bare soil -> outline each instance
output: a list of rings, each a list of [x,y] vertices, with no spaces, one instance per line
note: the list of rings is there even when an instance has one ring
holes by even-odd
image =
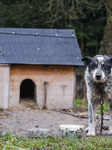
[[[32,108],[33,105],[30,106],[32,107],[26,106],[24,109],[19,109],[1,110],[0,113],[0,131],[2,135],[9,133],[13,135],[21,136],[23,137],[27,136],[27,133],[29,129],[34,128],[44,128],[51,129],[54,135],[58,135],[59,127],[59,125],[63,124],[67,124],[84,125],[86,128],[88,125],[88,116],[86,110],[82,108],[77,108],[77,107],[72,110],[39,110],[36,108]],[[100,123],[99,119],[97,119],[97,125],[96,129],[98,137],[99,136],[101,135],[106,136],[104,135],[108,136],[107,131],[103,131],[104,134],[99,134],[99,129]],[[108,115],[104,121],[104,125],[105,123],[107,127],[108,125]],[[98,116],[96,117],[99,118]]]

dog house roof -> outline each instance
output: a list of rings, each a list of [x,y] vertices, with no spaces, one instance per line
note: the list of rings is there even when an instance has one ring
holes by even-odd
[[[54,29],[33,29],[13,28],[0,28],[0,63],[3,64],[29,64],[48,65],[72,65],[76,66],[83,65],[83,63],[81,60],[81,54],[79,46],[77,40],[76,35],[74,30]]]

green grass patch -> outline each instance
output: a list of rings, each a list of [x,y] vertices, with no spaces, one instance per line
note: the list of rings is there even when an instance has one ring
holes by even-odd
[[[8,136],[0,137],[0,150],[33,150],[103,150],[112,149],[112,138],[102,137],[92,137],[88,138],[76,139],[65,138],[63,139],[58,137],[56,138],[35,139],[25,138],[14,137],[10,135],[6,135]]]
[[[75,102],[75,106],[78,107],[86,108],[87,109],[88,108],[88,104],[81,99],[76,99]]]
[[[76,99],[75,101],[75,105],[78,106],[82,106],[82,104],[83,100],[81,99]]]
[[[83,100],[81,99],[76,99],[75,102],[75,104],[77,107],[88,108],[88,107],[87,103],[83,102]],[[108,103],[104,102],[103,107],[104,107],[104,111],[103,109],[104,113],[106,113],[108,114],[109,110],[109,106]],[[97,107],[96,113],[99,114],[101,113],[101,106],[99,104]]]

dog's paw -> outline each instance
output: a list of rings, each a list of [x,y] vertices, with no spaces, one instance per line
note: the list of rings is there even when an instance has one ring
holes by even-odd
[[[112,135],[112,130],[109,130],[109,135]]]
[[[109,135],[112,135],[112,126],[109,126]]]
[[[87,134],[87,136],[95,136],[96,135],[94,131],[89,131]]]

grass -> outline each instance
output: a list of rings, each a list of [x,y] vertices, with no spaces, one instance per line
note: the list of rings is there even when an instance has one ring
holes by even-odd
[[[76,99],[75,104],[77,107],[88,108],[87,102],[86,104],[84,101],[84,104],[82,99]],[[108,103],[104,102],[103,106],[104,108],[104,110],[103,110],[105,114],[108,114],[109,112],[109,107]],[[96,111],[97,114],[100,114],[101,112],[101,108],[100,110],[101,106],[99,104]]]
[[[75,104],[78,108],[78,106],[82,106],[80,105],[84,106],[82,104],[83,102],[83,100],[81,99],[77,99],[75,100]]]
[[[75,105],[78,107],[86,108],[87,110],[88,106],[87,102],[86,102],[81,99],[76,99],[75,101]]]
[[[10,135],[6,135],[8,136],[1,136],[0,139],[0,150],[111,150],[112,148],[112,138],[102,137],[92,137],[88,138],[76,139],[65,138],[63,139],[58,137],[56,138],[37,139],[33,138],[35,139],[26,138],[14,137]]]

